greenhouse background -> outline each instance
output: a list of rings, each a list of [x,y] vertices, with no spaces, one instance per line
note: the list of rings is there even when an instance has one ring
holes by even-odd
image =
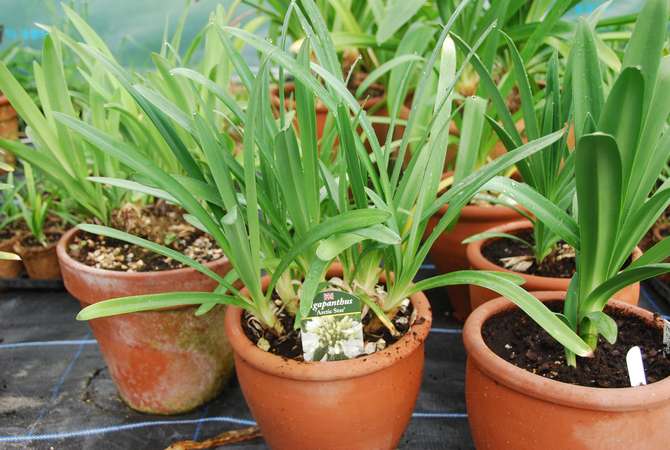
[[[139,68],[147,66],[150,53],[160,50],[161,41],[167,24],[168,36],[172,35],[179,17],[184,13],[185,0],[145,0],[138,2],[107,0],[75,0],[66,3],[81,11],[90,23],[105,40],[116,56],[125,64]],[[45,32],[33,24],[38,23],[58,23],[63,17],[58,1],[30,0],[2,0],[3,11],[12,11],[12,14],[3,15],[0,24],[5,26],[4,38],[0,45],[0,51],[12,43],[19,41],[34,48],[39,48]],[[200,0],[190,5],[184,33],[183,47],[187,46],[201,27],[207,22],[208,16],[217,4],[231,5],[234,0]],[[643,0],[614,0],[604,16],[613,16],[638,11]],[[578,5],[565,16],[569,18],[588,13],[603,2],[595,0],[586,0]],[[243,4],[239,10],[240,15],[256,14]],[[252,61],[257,61],[255,53],[249,49],[244,55]],[[264,34],[262,28],[259,34]]]

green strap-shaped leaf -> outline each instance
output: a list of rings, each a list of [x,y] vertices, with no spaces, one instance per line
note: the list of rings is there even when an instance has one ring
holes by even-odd
[[[519,90],[524,121],[525,129],[528,139],[532,140],[540,137],[539,128],[534,108],[534,104],[532,92],[528,76],[523,59],[519,53],[512,39],[504,32],[500,31],[506,41],[512,57],[513,65],[513,69]]]
[[[325,261],[319,258],[314,258],[309,268],[302,286],[300,301],[300,317],[307,317],[311,309],[314,298],[317,293],[318,288],[324,277],[326,270],[330,264],[330,261]],[[296,328],[300,327],[300,321],[296,319]]]
[[[577,191],[579,235],[580,239],[578,269],[580,276],[580,296],[588,295],[595,287],[610,276],[609,267],[612,259],[613,243],[617,242],[621,207],[622,168],[617,144],[612,136],[600,133],[583,136],[577,144],[575,160],[576,192]]]
[[[90,305],[79,312],[76,320],[89,320],[123,314],[155,310],[188,305],[201,305],[211,303],[233,305],[255,313],[254,305],[250,302],[243,298],[207,292],[194,292],[175,292],[156,294],[132,296],[103,301]]]
[[[478,241],[492,239],[497,238],[513,240],[522,244],[530,248],[534,247],[530,243],[516,235],[508,233],[497,232],[489,231],[484,232],[475,234],[470,236],[462,241],[462,244],[467,244]]]
[[[627,46],[623,60],[623,67],[639,67],[645,80],[644,110],[646,114],[654,89],[662,51],[666,43],[668,16],[668,2],[664,0],[647,0],[639,14],[636,24]]]
[[[664,56],[660,65],[653,97],[646,119],[635,158],[633,162],[631,173],[636,175],[628,185],[625,204],[630,205],[638,205],[645,200],[654,186],[662,169],[666,164],[670,155],[670,133],[664,130],[667,125],[667,120],[670,113],[670,56]],[[645,80],[645,86],[649,84]]]
[[[574,219],[554,203],[538,193],[528,185],[505,177],[498,176],[486,183],[482,188],[494,192],[498,192],[514,200],[524,207],[531,211],[540,221],[563,239],[575,249],[579,249],[581,240],[579,233],[579,229]]]
[[[313,92],[305,85],[297,80],[295,84],[296,110],[298,121],[303,161],[302,166],[303,173],[302,190],[308,214],[309,222],[314,223],[318,221],[319,215],[319,191],[320,185],[318,164],[319,158],[319,152],[317,139],[315,101]],[[307,71],[310,63],[310,48],[308,39],[300,49],[299,61]]]
[[[62,114],[55,114],[55,118],[80,134],[88,141],[104,152],[115,158],[117,158],[138,172],[149,177],[161,188],[173,195],[183,207],[193,214],[206,226],[208,230],[227,253],[227,240],[221,232],[219,227],[214,221],[211,216],[195,198],[181,185],[165,172],[131,146],[115,139],[95,128],[81,121]]]
[[[640,241],[670,204],[670,189],[665,189],[656,192],[653,196],[631,214],[626,219],[619,233],[619,238],[615,246],[613,257],[610,267],[610,272],[615,273],[621,268],[635,247]],[[647,264],[643,262],[641,265]]]
[[[371,240],[388,245],[398,245],[401,241],[400,236],[389,228],[382,225],[374,225],[374,226],[358,230],[354,232],[339,234],[331,237],[322,241],[317,248],[316,253],[317,257],[325,261],[329,261],[334,259],[339,255],[352,246],[365,240]]]
[[[479,161],[480,151],[485,119],[485,113],[487,106],[487,100],[476,96],[466,98],[465,102],[464,113],[457,155],[453,182],[457,183],[475,170]]]
[[[317,225],[313,226],[306,235],[301,238],[284,256],[273,273],[272,279],[268,289],[270,292],[281,275],[289,266],[297,256],[303,253],[317,242],[337,234],[350,232],[378,224],[384,223],[390,216],[389,212],[373,209],[360,209],[345,212],[337,216],[327,218]]]
[[[576,34],[575,41],[570,58],[572,65],[571,81],[573,87],[575,136],[578,141],[586,133],[585,128],[587,121],[587,116],[591,116],[595,122],[599,120],[604,101],[603,83],[598,55],[592,30],[586,20],[580,19]]]
[[[495,291],[515,304],[527,314],[533,320],[556,340],[579,356],[592,356],[592,350],[576,333],[539,300],[499,272],[473,271],[457,271],[448,274],[435,277],[417,282],[411,292],[444,286],[463,284],[471,284]]]
[[[390,0],[386,6],[384,16],[378,26],[376,37],[377,43],[381,44],[394,35],[394,33],[398,30],[414,16],[424,4],[425,0],[406,1],[404,0]]]
[[[114,75],[142,109],[153,123],[167,143],[169,147],[180,162],[183,168],[189,176],[198,179],[203,179],[202,174],[197,164],[183,142],[178,135],[174,127],[170,124],[164,111],[141,94],[134,86],[131,78],[122,67],[95,48],[91,47],[85,47],[86,50]]]
[[[648,249],[636,260],[631,263],[625,270],[628,270],[648,265],[651,265],[663,262],[670,256],[670,237],[666,237],[652,246],[652,247]]]
[[[398,336],[399,334],[392,321],[388,317],[383,309],[374,300],[364,293],[356,292],[356,293],[363,303],[363,304],[367,305],[370,309],[385,327],[390,331],[393,336]]]
[[[610,344],[614,344],[616,342],[618,333],[618,327],[616,321],[602,311],[595,311],[586,315],[585,318],[593,324],[595,325],[596,329]]]
[[[216,96],[220,100],[221,100],[228,109],[230,109],[238,120],[243,123],[245,122],[245,114],[233,97],[224,89],[220,86],[200,73],[188,68],[175,68],[170,71],[171,74],[189,79],[201,85]]]
[[[513,140],[516,146],[522,145],[522,140],[511,114],[508,109],[506,101],[498,89],[495,82],[478,56],[474,55],[470,61],[480,78],[480,84],[484,90],[486,96],[490,98],[499,118],[502,120],[505,130]],[[465,41],[453,33],[452,36],[457,45],[466,53],[470,51],[470,47]]]
[[[583,303],[582,310],[586,311],[603,310],[610,298],[622,289],[635,283],[670,272],[670,263],[655,263],[657,264],[638,265],[626,269],[603,283],[593,290]]]
[[[627,186],[635,158],[643,122],[642,117],[645,82],[640,71],[637,67],[627,67],[618,77],[608,96],[601,115],[598,130],[613,136],[617,143],[621,158],[624,187]],[[639,182],[633,178],[632,183]]]
[[[124,179],[105,177],[88,177],[87,179],[94,182],[122,188],[132,191],[142,193],[174,203],[178,203],[174,197],[166,191],[147,186],[137,182]]]

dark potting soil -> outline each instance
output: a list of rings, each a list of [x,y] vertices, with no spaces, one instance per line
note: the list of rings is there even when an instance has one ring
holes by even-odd
[[[3,228],[5,229],[0,230],[0,241],[3,241],[11,239],[15,236],[15,231],[8,228]]]
[[[647,381],[650,384],[670,376],[670,358],[663,355],[662,328],[652,327],[642,319],[612,310],[606,311],[617,323],[619,330],[617,342],[613,346],[600,337],[597,349],[593,358],[578,358],[576,369],[566,364],[563,347],[524,313],[519,308],[491,317],[482,327],[482,336],[488,347],[499,356],[512,364],[538,375],[559,381],[582,386],[608,388],[624,388],[630,386],[625,358],[628,350],[633,346],[639,346],[642,353]],[[563,303],[559,301],[546,303],[553,311],[558,312],[562,310]]]
[[[532,248],[519,241],[505,238],[495,238],[482,247],[482,254],[490,261],[499,266],[531,275],[559,278],[571,278],[574,274],[576,265],[573,249],[562,241],[554,245],[551,253],[539,265],[534,257]],[[535,242],[532,230],[523,230],[513,234],[532,244]]]
[[[69,254],[78,261],[89,266],[106,270],[144,272],[158,271],[184,268],[183,264],[171,258],[153,252],[142,247],[114,239],[83,232],[79,232],[74,238],[69,247]],[[176,238],[167,245],[167,247],[185,254],[202,263],[213,261],[222,257],[222,252],[209,236],[197,230],[193,230]]]
[[[33,235],[29,235],[21,239],[21,245],[26,248],[37,247],[43,247],[42,243],[36,239]],[[45,231],[46,245],[57,243],[63,234],[63,231]]]
[[[270,344],[267,351],[285,358],[304,362],[300,330],[294,330],[295,317],[287,313],[285,309],[281,308],[281,302],[276,294],[272,297],[280,309],[278,317],[280,322],[285,330],[291,330],[279,337],[274,331],[265,328],[253,315],[245,311],[242,316],[241,324],[247,338],[257,345],[262,337]],[[410,319],[414,310],[411,303],[405,308],[400,308],[392,321],[398,332],[399,336],[393,336],[385,326],[371,322],[377,322],[373,312],[369,311],[363,319],[363,335],[364,343],[377,342],[381,339],[385,342],[385,346],[388,347],[398,341],[410,328]],[[362,354],[358,358],[368,356],[367,354]]]
[[[212,238],[183,220],[183,211],[174,206],[163,203],[157,203],[141,208],[129,205],[115,212],[112,222],[113,227],[162,245],[177,251],[201,263],[211,262],[223,257],[223,252]],[[114,239],[83,232],[78,232],[68,247],[68,253],[76,260],[89,266],[107,270],[141,272],[159,271],[183,268],[183,264],[171,258],[153,252],[142,247]]]

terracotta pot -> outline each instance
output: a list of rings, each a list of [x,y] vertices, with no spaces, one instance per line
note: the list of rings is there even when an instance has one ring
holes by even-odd
[[[424,361],[424,342],[429,332],[432,319],[429,303],[423,293],[412,295],[411,300],[418,317],[417,321],[399,341],[383,351],[367,356],[345,361],[327,362],[300,362],[283,358],[261,350],[247,338],[241,326],[242,310],[230,306],[226,318],[226,332],[234,350],[237,376],[246,400],[270,448],[277,450],[390,450],[395,449],[411,417],[421,384]],[[262,286],[267,287],[269,279],[264,277]]]
[[[22,261],[7,260],[9,261],[0,261],[0,278],[9,279],[18,277],[21,273],[23,269],[23,265]],[[16,235],[10,238],[0,241],[0,252],[14,252],[14,246],[20,237],[20,235]]]
[[[467,256],[470,269],[496,271],[514,273],[524,278],[526,282],[521,286],[528,291],[567,291],[570,282],[570,278],[560,278],[529,275],[504,268],[488,260],[482,253],[482,248],[493,239],[471,242],[467,247]],[[477,286],[469,285],[469,291],[470,303],[473,310],[489,300],[499,297],[499,293]],[[638,282],[623,289],[612,297],[618,300],[633,305],[638,305],[640,286]],[[532,223],[527,220],[520,220],[492,228],[487,231],[492,231],[513,234],[519,231],[532,229]],[[633,261],[642,255],[640,248],[635,248],[632,255]]]
[[[491,316],[514,307],[507,299],[500,298],[485,304],[473,312],[464,326],[463,337],[468,356],[466,370],[466,400],[471,431],[476,449],[551,450],[607,450],[660,449],[667,448],[668,440],[667,427],[670,422],[670,378],[646,386],[612,389],[583,387],[548,379],[512,365],[498,356],[487,347],[481,335],[482,326]],[[608,306],[635,314],[649,321],[654,326],[660,326],[650,311],[612,300]],[[564,299],[565,292],[536,292],[536,297],[543,301]]]
[[[369,114],[373,116],[384,117],[389,117],[389,112],[385,104],[382,108],[378,105],[386,99],[383,97],[373,97],[360,102],[364,110]],[[385,143],[390,124],[380,123],[373,123],[372,125],[378,141],[382,147]],[[403,125],[396,125],[393,131],[392,140],[401,140],[406,126]],[[409,117],[410,109],[403,104],[400,108],[398,115],[398,120],[407,120]],[[371,151],[371,147],[366,140],[365,144],[368,151]],[[405,163],[409,163],[409,154],[407,156]],[[362,131],[362,127],[356,131],[360,134]]]
[[[317,139],[321,139],[325,125],[325,124],[329,109],[322,103],[318,101],[315,106],[316,118],[316,125]],[[286,82],[284,85],[285,98],[284,99],[285,109],[289,110],[293,110],[296,108],[295,101],[291,97],[295,95],[295,84],[292,82]],[[270,92],[271,102],[274,109],[277,111],[280,105],[279,86],[275,85],[271,87]],[[297,117],[295,123],[297,126]]]
[[[18,139],[18,116],[16,111],[9,102],[8,98],[0,94],[0,137],[6,139]]]
[[[492,228],[522,218],[520,214],[512,209],[501,205],[487,206],[466,205],[462,210],[457,223],[450,229],[441,234],[435,242],[430,251],[430,258],[439,273],[449,273],[453,271],[469,269],[469,265],[466,254],[467,245],[461,243],[464,239]],[[453,315],[456,319],[461,321],[465,320],[471,311],[468,286],[460,285],[447,287],[449,298],[453,311]],[[426,234],[430,233],[448,209],[448,205],[444,205],[429,221]]]
[[[56,280],[61,278],[61,273],[56,249],[57,243],[55,242],[49,244],[45,247],[40,245],[36,246],[25,246],[23,239],[18,239],[14,244],[13,248],[14,252],[20,256],[29,278],[37,280]]]
[[[185,306],[163,310],[128,314],[93,320],[89,322],[104,358],[121,397],[131,408],[144,412],[158,414],[175,414],[191,410],[208,401],[219,394],[232,374],[232,351],[223,331],[224,307],[217,307],[199,318],[194,315],[196,307]],[[68,255],[67,248],[78,230],[74,229],[66,233],[57,245],[65,287],[84,307],[110,298],[177,291],[212,291],[218,284],[214,281],[191,268],[141,273],[134,273],[97,269],[78,262]],[[223,258],[205,265],[222,276],[231,269],[228,260]]]

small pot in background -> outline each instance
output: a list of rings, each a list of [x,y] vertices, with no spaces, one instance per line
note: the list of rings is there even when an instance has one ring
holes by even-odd
[[[567,291],[570,283],[570,278],[560,278],[531,275],[506,269],[488,260],[482,253],[483,248],[495,238],[472,242],[467,245],[467,256],[469,268],[477,270],[495,271],[513,273],[522,277],[526,282],[521,286],[528,291]],[[499,297],[495,292],[479,286],[471,285],[467,287],[469,291],[470,305],[473,310],[489,300]],[[639,300],[640,284],[636,283],[626,287],[613,296],[614,299],[633,305],[637,305]],[[514,234],[520,231],[532,229],[532,223],[526,219],[491,228],[487,231]],[[643,254],[637,246],[632,255],[633,261]]]
[[[24,235],[14,243],[13,248],[14,252],[20,256],[27,273],[30,278],[36,280],[54,280],[61,279],[61,273],[56,248],[58,240],[63,233],[59,230],[45,230],[45,235],[54,237],[50,241],[47,246],[27,244],[25,240],[30,239],[31,235]]]
[[[522,216],[515,210],[507,207],[498,205],[488,206],[466,205],[462,210],[457,223],[449,230],[441,234],[435,242],[430,252],[430,259],[435,265],[438,273],[448,273],[459,270],[464,270],[470,268],[466,253],[467,245],[461,243],[464,239],[492,228],[520,219]],[[449,298],[453,311],[453,315],[457,320],[464,321],[471,311],[468,286],[461,285],[447,287]],[[430,218],[426,234],[430,233],[448,209],[448,205],[444,205],[434,216]]]

